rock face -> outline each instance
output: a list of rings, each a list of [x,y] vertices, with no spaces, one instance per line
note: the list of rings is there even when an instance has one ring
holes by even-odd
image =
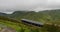
[[[10,28],[3,28],[0,32],[16,32],[14,29]]]

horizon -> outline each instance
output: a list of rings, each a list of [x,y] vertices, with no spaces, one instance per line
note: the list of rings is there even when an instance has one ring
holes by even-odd
[[[12,11],[12,12],[2,12],[2,13],[11,14],[17,11]],[[41,11],[60,10],[60,9],[49,9],[49,10],[41,10]],[[40,11],[34,11],[34,12],[40,12]],[[27,12],[30,12],[30,11],[27,11]],[[21,10],[20,10],[21,11]],[[24,11],[24,10],[23,11]],[[25,10],[26,11],[26,10]]]

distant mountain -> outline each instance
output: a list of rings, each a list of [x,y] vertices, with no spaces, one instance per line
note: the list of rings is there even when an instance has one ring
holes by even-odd
[[[16,17],[27,16],[35,16],[33,15],[38,16],[46,15],[53,16],[59,16],[60,14],[60,10],[47,10],[45,11],[36,12],[32,11],[27,12],[25,11],[16,11],[10,15],[12,16],[10,17]]]
[[[0,12],[0,16],[7,16],[7,14]]]
[[[29,12],[25,11],[16,11],[10,15],[12,16],[10,17],[15,18],[23,18],[27,16],[29,17],[33,15],[30,15],[36,13],[33,11],[27,11]]]
[[[60,24],[60,9],[55,9],[57,10],[48,10],[36,12],[32,11],[27,11],[29,12],[25,11],[16,11],[11,14],[7,14],[3,13],[0,12],[0,16],[4,16],[17,19],[19,20],[23,18],[33,20],[37,21],[46,22],[47,21],[48,22],[52,22],[52,21],[57,23],[58,21]]]
[[[23,18],[33,20],[38,21],[42,21],[42,22],[46,21],[50,22],[55,21],[56,22],[60,22],[59,19],[60,21],[60,10],[59,9],[57,10],[48,10],[36,12],[32,11],[27,12],[25,11],[16,11],[10,15],[11,18],[15,18],[20,20],[21,19]]]

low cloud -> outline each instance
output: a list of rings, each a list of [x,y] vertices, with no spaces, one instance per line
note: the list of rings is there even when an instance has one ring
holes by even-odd
[[[60,7],[60,0],[0,0],[0,12],[11,12],[15,11],[22,10],[35,11],[39,11],[52,9],[59,9]]]

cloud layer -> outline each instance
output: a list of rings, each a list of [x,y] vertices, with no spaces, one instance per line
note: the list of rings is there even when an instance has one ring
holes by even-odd
[[[0,0],[0,12],[10,12],[18,10],[26,10],[33,11],[31,10],[35,11],[38,11],[51,9],[59,9],[60,7],[60,0]]]

